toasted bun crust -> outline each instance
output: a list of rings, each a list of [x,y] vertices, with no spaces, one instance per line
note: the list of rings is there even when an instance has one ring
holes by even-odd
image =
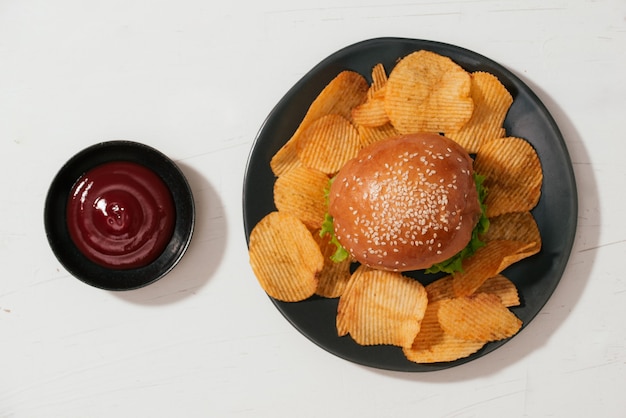
[[[472,159],[462,147],[450,139],[436,134],[420,133],[405,135],[379,142],[362,149],[358,156],[349,162],[340,170],[331,187],[329,198],[329,214],[333,216],[336,237],[356,261],[374,268],[395,271],[408,271],[428,268],[453,256],[467,245],[480,215],[480,206],[473,176]]]

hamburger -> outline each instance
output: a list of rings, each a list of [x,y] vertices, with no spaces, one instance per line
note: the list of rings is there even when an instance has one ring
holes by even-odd
[[[362,149],[355,158],[347,162],[334,178],[328,194],[328,213],[332,219],[335,239],[350,255],[354,260],[372,268],[395,271],[406,271],[426,269],[453,259],[470,247],[483,212],[472,165],[473,161],[465,149],[449,138],[433,133],[419,133],[403,135],[378,142]]]

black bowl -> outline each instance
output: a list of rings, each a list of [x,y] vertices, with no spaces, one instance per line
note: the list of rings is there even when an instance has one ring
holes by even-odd
[[[156,149],[140,143],[129,141],[109,141],[93,145],[83,150],[71,158],[60,170],[52,181],[45,201],[44,224],[49,245],[60,262],[73,276],[94,287],[109,290],[129,290],[139,288],[154,282],[169,273],[182,258],[192,238],[195,220],[195,207],[191,189],[184,175],[174,162]],[[173,235],[163,252],[151,263],[142,267],[122,270],[112,269],[97,264],[86,258],[71,239],[66,220],[66,211],[69,195],[74,184],[85,172],[99,165],[113,161],[125,161],[143,165],[159,175],[171,192],[174,203],[176,215]]]

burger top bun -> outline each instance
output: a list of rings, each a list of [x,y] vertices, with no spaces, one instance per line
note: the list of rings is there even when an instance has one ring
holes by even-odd
[[[419,133],[400,136],[376,143],[362,149],[356,158],[349,161],[338,173],[331,187],[329,197],[329,213],[334,219],[335,236],[355,260],[373,268],[396,271],[408,271],[428,268],[453,256],[467,245],[481,212],[473,175],[472,160],[466,151],[454,141],[440,135],[428,133]]]

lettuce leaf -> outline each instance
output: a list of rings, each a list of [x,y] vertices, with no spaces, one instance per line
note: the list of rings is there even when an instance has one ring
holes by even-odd
[[[334,227],[333,221],[333,217],[328,213],[326,213],[320,232],[320,238],[330,234],[330,240],[331,244],[335,245],[336,249],[330,259],[335,262],[341,262],[347,259],[349,255],[348,251],[343,247],[336,237]],[[333,176],[329,181],[324,191],[326,203],[327,208],[329,203],[329,198],[330,188],[335,178]]]
[[[349,254],[347,250],[343,247],[337,239],[334,232],[333,217],[326,212],[325,218],[320,231],[320,236],[323,237],[326,235],[330,235],[330,242],[336,246],[336,250],[330,258],[333,262],[339,262],[343,261],[347,258]]]

